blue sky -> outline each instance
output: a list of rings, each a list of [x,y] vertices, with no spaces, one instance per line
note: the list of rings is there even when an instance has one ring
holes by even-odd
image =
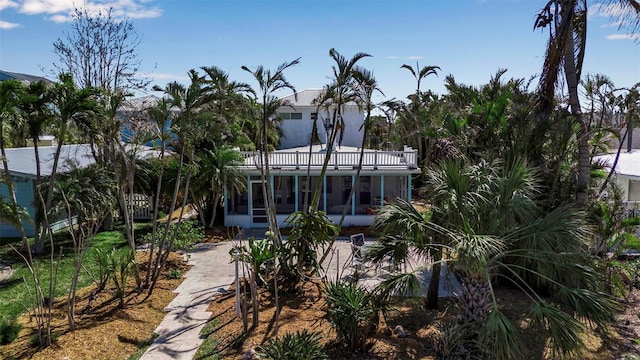
[[[533,30],[535,15],[546,1],[520,0],[206,0],[0,0],[0,70],[48,76],[57,58],[53,53],[53,42],[69,30],[68,18],[75,4],[89,7],[112,6],[117,13],[131,18],[142,39],[139,51],[142,62],[141,72],[162,87],[171,80],[185,82],[188,69],[214,65],[229,72],[232,79],[256,85],[241,66],[274,68],[283,62],[301,57],[300,64],[286,72],[287,79],[299,90],[321,87],[330,80],[332,61],[328,54],[332,47],[348,58],[359,51],[369,53],[373,57],[361,60],[360,65],[372,70],[386,98],[403,98],[415,90],[415,81],[408,71],[400,69],[401,64],[439,65],[442,69],[439,76],[425,79],[420,87],[444,93],[444,77],[450,73],[458,82],[476,86],[486,83],[499,68],[509,69],[506,76],[526,79],[540,73],[548,33]],[[590,9],[587,50],[583,73],[604,73],[619,87],[628,87],[640,81],[640,41],[618,29],[610,20],[605,9],[595,1],[589,1]]]

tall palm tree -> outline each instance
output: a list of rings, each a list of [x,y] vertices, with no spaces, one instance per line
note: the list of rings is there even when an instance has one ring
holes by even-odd
[[[290,62],[285,62],[280,65],[273,71],[266,69],[262,66],[258,66],[254,71],[250,70],[246,65],[241,68],[252,75],[258,84],[262,109],[261,124],[261,145],[260,166],[261,170],[263,197],[266,201],[267,214],[269,229],[273,235],[273,237],[276,247],[281,246],[282,240],[277,221],[275,209],[275,204],[272,192],[271,179],[269,165],[269,158],[268,133],[269,123],[273,121],[276,117],[275,112],[281,105],[279,100],[274,95],[277,91],[286,89],[292,91],[296,100],[297,98],[295,87],[289,83],[284,75],[285,70],[298,64],[300,57]]]
[[[201,140],[205,133],[204,125],[209,118],[207,108],[211,98],[198,72],[192,69],[188,73],[190,81],[188,87],[176,82],[167,83],[166,88],[154,87],[154,90],[164,92],[165,103],[168,108],[163,110],[173,111],[170,130],[174,133],[171,144],[178,153],[178,169],[174,185],[169,214],[173,214],[178,204],[178,195],[182,194],[183,200],[181,208],[183,212],[189,195],[190,182],[194,172],[195,158],[195,149],[197,142]],[[170,250],[172,248],[175,237],[169,238],[169,227],[172,222],[168,221],[159,241],[155,262],[156,266],[149,267],[152,274],[149,284],[148,295],[152,293],[169,254],[165,247]],[[151,248],[149,261],[150,265],[156,234],[152,234]],[[177,221],[182,219],[181,213]]]
[[[21,110],[24,114],[25,120],[26,131],[33,144],[36,167],[36,179],[35,183],[36,189],[40,189],[42,181],[40,152],[39,149],[39,142],[40,136],[44,134],[48,125],[52,120],[52,114],[50,106],[50,86],[44,82],[39,81],[37,82],[31,82],[26,89],[23,100],[19,106]],[[39,214],[43,214],[39,211],[35,215],[35,224],[36,234],[40,233],[42,220]],[[43,208],[45,206],[41,202],[41,198],[39,195],[36,201],[37,207]]]
[[[330,160],[333,149],[336,144],[341,145],[343,139],[345,126],[343,116],[344,106],[350,102],[361,106],[358,90],[358,86],[355,75],[358,70],[357,65],[358,61],[371,55],[360,52],[355,54],[352,58],[348,59],[333,48],[328,53],[335,63],[332,67],[333,76],[330,83],[325,85],[323,93],[315,102],[318,108],[323,110],[330,115],[331,131],[327,140],[325,156],[319,178],[323,180]],[[309,208],[309,210],[314,212],[318,210],[322,189],[321,182],[318,182],[313,194]]]
[[[44,228],[42,232],[36,236],[36,242],[34,246],[34,252],[40,254],[44,248],[44,238],[50,233],[48,217],[48,209],[51,209],[56,178],[62,150],[69,128],[75,126],[75,127],[85,129],[86,132],[90,132],[93,125],[92,118],[101,112],[102,109],[96,99],[100,92],[94,88],[79,89],[70,74],[61,74],[59,77],[59,82],[53,85],[50,98],[53,109],[53,125],[57,129],[56,136],[58,142],[54,156],[50,175],[48,179],[48,186],[41,202],[43,206],[40,210],[43,214]]]
[[[294,93],[294,98],[297,98],[295,87],[288,81],[284,75],[285,70],[298,64],[300,57],[290,62],[285,62],[279,65],[273,72],[261,66],[252,71],[245,65],[241,68],[251,74],[258,83],[262,109],[261,126],[260,167],[262,183],[263,198],[267,202],[265,204],[268,223],[276,254],[282,245],[282,238],[277,220],[275,203],[272,191],[272,185],[269,166],[269,152],[268,133],[269,123],[277,118],[276,111],[280,106],[282,102],[273,95],[276,91],[288,89]],[[279,328],[279,316],[278,277],[278,256],[276,255],[276,268],[273,280],[274,282],[276,311],[275,316],[275,334],[277,335]]]
[[[13,209],[17,209],[19,205],[15,193],[15,186],[10,176],[6,152],[4,130],[18,115],[18,107],[24,92],[24,88],[21,82],[14,80],[7,80],[5,81],[0,81],[0,154],[3,166],[4,183],[8,189],[8,193]],[[20,220],[16,225],[22,240],[24,250],[29,250],[29,245],[22,222]]]
[[[462,295],[457,299],[459,328],[455,329],[463,344],[463,352],[500,359],[514,359],[522,356],[515,326],[500,309],[495,292],[495,279],[509,282],[532,299],[531,325],[547,329],[553,350],[565,354],[572,352],[581,345],[580,334],[585,328],[579,320],[582,316],[601,326],[613,318],[615,305],[608,296],[601,292],[602,278],[591,266],[583,246],[589,235],[585,215],[569,206],[559,207],[547,213],[542,213],[536,200],[539,190],[536,174],[521,161],[505,165],[497,162],[467,166],[462,163],[447,162],[428,172],[426,186],[430,194],[430,212],[420,213],[405,202],[397,202],[381,209],[374,226],[383,233],[380,242],[368,256],[377,259],[383,258],[386,251],[390,251],[398,259],[404,259],[412,248],[419,256],[440,246],[450,253],[448,259],[462,279]],[[384,285],[396,286],[416,283],[403,274]],[[569,304],[571,311],[561,311],[556,304]],[[554,294],[550,299],[544,296],[548,293]]]
[[[538,14],[534,26],[536,28],[549,28],[550,36],[545,53],[545,59],[540,78],[539,87],[540,100],[539,105],[541,121],[547,123],[555,104],[556,86],[559,76],[563,73],[568,92],[568,102],[570,113],[579,129],[576,135],[578,146],[578,174],[576,182],[576,202],[583,207],[586,203],[589,183],[590,167],[589,129],[583,118],[578,90],[586,46],[588,11],[587,0],[550,0]],[[616,19],[617,23],[633,32],[637,31],[640,24],[640,0],[611,0],[606,3],[617,7],[617,11],[611,12]]]

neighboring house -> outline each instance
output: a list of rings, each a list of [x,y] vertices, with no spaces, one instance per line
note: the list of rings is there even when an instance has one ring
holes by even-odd
[[[35,214],[36,194],[36,164],[34,147],[23,147],[6,149],[6,155],[10,176],[14,184],[18,204],[26,209],[33,220]],[[79,167],[85,167],[94,163],[94,159],[91,153],[90,146],[85,144],[63,145],[58,166],[58,172],[67,172]],[[55,146],[38,147],[41,166],[41,176],[47,176],[51,175],[56,148]],[[8,224],[0,223],[0,238],[20,236],[17,228]],[[35,228],[33,223],[23,222],[24,229],[27,236],[31,237],[35,235]],[[0,183],[0,195],[5,201],[9,201],[8,187]],[[68,224],[64,221],[51,225],[54,230],[64,227]],[[4,166],[0,162],[0,170],[4,175]]]
[[[35,216],[37,195],[36,188],[36,164],[34,147],[23,147],[6,149],[6,154],[10,176],[16,188],[16,197],[19,205],[26,208],[32,220]],[[61,174],[75,169],[89,166],[95,163],[90,144],[71,144],[62,146],[57,172]],[[41,173],[43,177],[51,175],[56,150],[56,146],[38,147],[41,167]],[[136,194],[133,200],[134,204],[134,219],[139,220],[150,219],[151,197]],[[19,230],[11,225],[0,222],[0,238],[19,237]],[[141,147],[137,153],[139,158],[146,158],[158,155],[156,150],[146,147]],[[33,223],[23,222],[25,232],[28,237],[35,236],[36,230]],[[60,221],[52,223],[51,228],[55,231],[67,226],[68,222],[65,217]],[[10,201],[7,185],[0,184],[0,194],[4,201]],[[4,173],[4,166],[0,161],[0,172]]]
[[[289,214],[304,209],[310,202],[317,184],[321,182],[320,210],[324,210],[335,223],[339,222],[355,180],[361,149],[344,146],[336,148],[333,153],[324,179],[319,177],[326,152],[324,144],[275,151],[269,154],[269,163],[278,223],[283,227]],[[417,151],[407,147],[401,151],[365,150],[359,184],[347,209],[344,226],[365,226],[371,224],[377,208],[392,199],[401,198],[411,202],[411,176],[420,173],[417,164]],[[262,189],[260,157],[259,152],[242,152],[244,164],[241,168],[247,176],[247,192],[240,194],[227,191],[224,212],[226,226],[238,226],[247,228],[267,226],[266,208]],[[310,180],[307,185],[307,174],[309,170]]]
[[[23,84],[27,85],[32,82],[42,81],[46,83],[52,83],[52,81],[43,77],[38,76],[19,73],[11,72],[0,70],[0,81],[8,80],[13,79],[21,81]]]
[[[331,115],[324,110],[318,108],[314,101],[322,94],[323,90],[319,89],[305,90],[285,97],[281,99],[284,105],[277,111],[282,119],[281,129],[282,135],[278,149],[286,149],[303,146],[308,146],[311,142],[314,121],[317,126],[317,139],[322,143],[327,143],[327,138],[331,130]],[[359,110],[357,105],[351,102],[343,105],[343,111],[342,116],[345,126],[343,130],[344,135],[342,145],[356,147],[361,146],[363,133],[359,130],[364,122],[364,114]]]
[[[615,171],[613,177],[612,177],[622,192],[622,200],[629,205],[634,206],[640,203],[640,150],[622,151],[615,166]],[[616,153],[597,156],[593,159],[603,163],[610,168],[613,166],[616,157]]]

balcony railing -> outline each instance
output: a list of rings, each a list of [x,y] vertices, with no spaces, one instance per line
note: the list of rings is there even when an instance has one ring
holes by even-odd
[[[412,170],[417,170],[417,151],[412,149],[395,151],[364,150],[362,165],[362,170],[395,169],[401,170],[405,169]],[[315,152],[311,153],[302,151],[284,151],[269,152],[268,157],[269,165],[271,169],[284,169],[288,170],[305,169],[309,166],[313,169],[317,169],[321,168],[325,160],[326,152]],[[349,152],[341,151],[335,151],[330,155],[329,165],[329,169],[342,170],[350,170],[357,169],[361,153],[358,151]],[[244,159],[244,167],[260,169],[265,159],[261,159],[261,152],[246,152],[241,152]]]

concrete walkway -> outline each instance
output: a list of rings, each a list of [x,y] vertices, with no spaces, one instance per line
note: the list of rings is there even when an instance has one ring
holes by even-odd
[[[198,244],[190,253],[189,261],[192,265],[181,285],[175,290],[178,294],[165,310],[169,312],[154,332],[159,335],[140,359],[145,360],[182,359],[192,360],[203,341],[199,333],[211,315],[206,310],[217,294],[224,292],[235,281],[235,266],[230,262],[231,258],[229,252],[236,241],[226,241],[220,243],[212,244],[208,243]],[[323,264],[326,272],[325,276],[330,280],[351,276],[353,273],[351,244],[347,239],[334,242],[333,252]],[[455,293],[460,287],[455,278],[443,267],[440,283],[439,296],[445,297]],[[359,283],[367,287],[372,288],[385,278],[385,275],[371,269],[370,270],[359,273]],[[423,292],[426,292],[430,271],[426,271],[421,274],[423,281]],[[242,245],[247,245],[246,241],[241,241]]]
[[[228,241],[214,244],[208,243],[197,244],[189,254],[189,261],[193,266],[187,273],[183,282],[175,291],[179,294],[165,309],[168,313],[154,332],[159,335],[140,359],[144,360],[181,359],[192,360],[203,340],[199,333],[210,317],[211,313],[206,310],[217,294],[225,291],[235,279],[235,269],[234,264],[230,262],[229,252],[232,247],[232,242]]]

